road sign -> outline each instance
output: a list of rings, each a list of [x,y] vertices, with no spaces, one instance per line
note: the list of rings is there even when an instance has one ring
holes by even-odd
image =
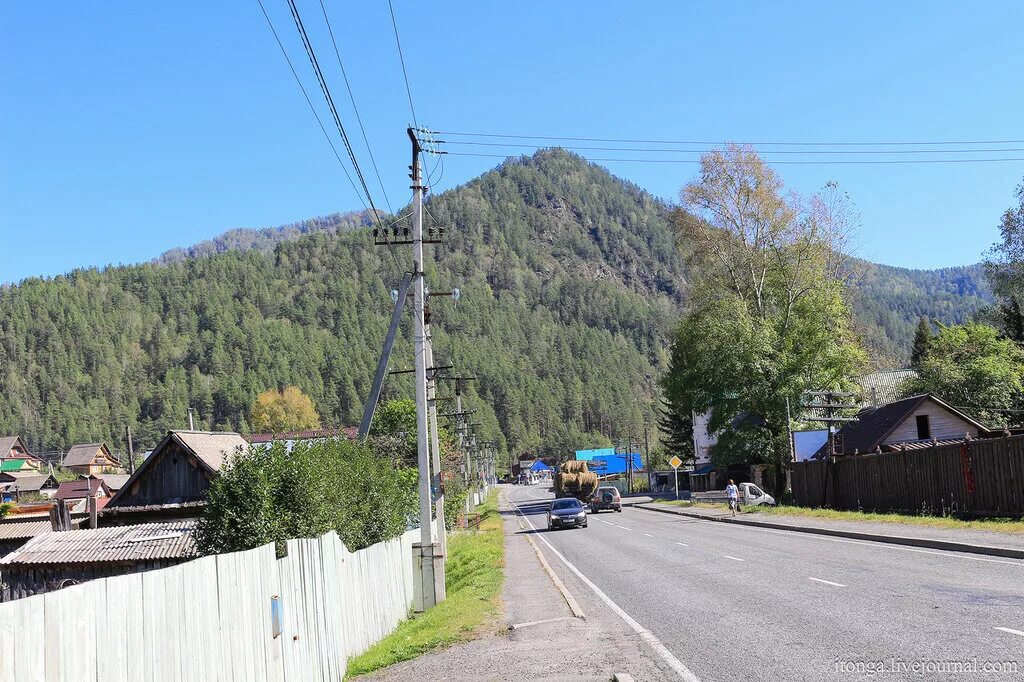
[[[669,463],[674,469],[678,469],[678,468],[683,462],[678,456],[674,456],[670,459]]]

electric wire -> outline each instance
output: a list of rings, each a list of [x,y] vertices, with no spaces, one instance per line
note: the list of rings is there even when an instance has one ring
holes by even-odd
[[[343,125],[321,69],[311,42],[306,31],[294,0],[287,0],[298,32],[305,48],[308,57],[333,117],[357,176],[372,210],[374,220],[380,225],[379,213],[375,206],[364,177],[352,148],[351,143]]]
[[[770,161],[771,165],[913,165],[980,163],[1013,162],[1024,162],[1024,157],[1014,157],[1010,158],[954,159],[907,159],[849,160],[820,160]],[[699,164],[701,159],[656,159],[634,158],[598,158],[588,157],[588,161],[599,162],[616,162],[666,164]],[[504,159],[509,158],[509,154],[495,154],[447,151],[443,152],[429,152],[436,154],[440,153],[454,156],[500,158]]]
[[[402,72],[413,124],[414,131],[418,132],[421,130],[419,126],[412,95],[410,81],[400,37],[396,16],[392,0],[388,0],[389,9],[398,53],[399,55]],[[425,155],[421,146],[420,148],[420,159],[425,171],[426,169]],[[428,187],[429,185],[429,173],[428,175]]]
[[[325,5],[324,0],[320,0],[320,4],[330,37],[345,84],[363,139],[386,204],[388,208],[389,213],[394,214],[369,142],[367,134],[357,106],[347,73],[342,61],[331,23]]]
[[[458,131],[442,131],[420,130],[436,135],[534,140],[552,140],[646,144],[686,144],[712,146],[727,144],[728,140],[715,141],[606,138],[574,136],[530,135],[495,133],[481,133]],[[956,141],[952,140],[932,141],[894,141],[880,142],[858,141],[836,141],[832,142],[820,141],[785,142],[779,141],[736,141],[735,144],[747,144],[757,146],[932,146],[959,145],[1024,144],[1024,139],[1005,139],[1003,140],[978,140]]]
[[[262,0],[257,0],[269,26],[292,74],[324,135],[345,175],[367,213],[369,208],[339,154],[300,78],[267,12]]]
[[[940,154],[1001,153],[1024,152],[1024,147],[998,148],[952,149],[912,149],[878,150],[854,149],[826,150],[819,149],[805,150],[770,150],[762,153],[771,155],[780,154],[815,155],[840,154],[878,155],[911,154]],[[706,153],[709,149],[678,149],[656,148],[559,145],[563,149],[591,151],[614,151],[668,153]],[[451,140],[443,144],[487,147],[536,148],[545,146],[532,144]]]

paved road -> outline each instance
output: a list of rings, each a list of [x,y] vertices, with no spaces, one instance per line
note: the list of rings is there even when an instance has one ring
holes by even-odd
[[[865,679],[873,668],[884,665],[878,679],[1024,679],[1024,562],[721,524],[628,508],[621,513],[591,514],[589,528],[535,533],[557,574],[572,578],[578,589],[590,590],[646,639],[654,655],[670,663],[682,679],[726,680]],[[546,502],[553,494],[539,486],[512,486],[508,497],[537,529],[544,528]],[[981,666],[992,662],[1003,671],[964,674],[943,666],[951,661]]]

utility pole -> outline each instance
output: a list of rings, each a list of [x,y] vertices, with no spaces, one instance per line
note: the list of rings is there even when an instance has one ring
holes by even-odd
[[[436,375],[438,370],[434,365],[434,361],[429,322],[425,325],[426,343],[425,347],[426,355],[426,361],[430,369],[428,376],[427,391],[427,400],[430,430],[430,445],[432,457],[433,485],[435,505],[436,532],[442,555],[447,557],[447,533],[444,506],[445,499],[440,456],[436,403]]]
[[[187,408],[188,416],[188,425],[189,431],[194,431],[194,410],[191,406]]]
[[[131,430],[130,426],[125,426],[128,456],[128,466],[127,468],[129,475],[134,474],[135,469],[134,458],[134,453]]]
[[[414,591],[416,611],[425,611],[445,599],[445,575],[444,556],[439,545],[435,545],[432,534],[431,493],[431,466],[427,384],[428,347],[425,314],[426,301],[423,244],[422,205],[424,187],[421,182],[420,145],[413,128],[408,128],[407,132],[412,144],[411,187],[413,191],[412,234],[413,262],[413,303],[415,362],[415,387],[418,447],[420,542],[414,546],[417,562],[417,580]]]

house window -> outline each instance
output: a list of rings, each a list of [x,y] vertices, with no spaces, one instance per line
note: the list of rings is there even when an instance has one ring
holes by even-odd
[[[922,440],[929,439],[931,436],[930,431],[929,416],[925,414],[923,415],[917,415],[916,419],[918,439]]]

